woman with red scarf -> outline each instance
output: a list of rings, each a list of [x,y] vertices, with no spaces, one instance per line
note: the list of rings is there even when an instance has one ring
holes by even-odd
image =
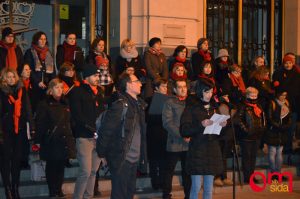
[[[175,49],[172,57],[170,58],[169,63],[169,72],[172,72],[174,64],[179,63],[177,62],[182,63],[187,71],[187,75],[188,79],[192,81],[197,80],[195,79],[194,78],[193,71],[191,67],[191,64],[189,60],[187,60],[188,52],[188,51],[187,47],[183,45],[180,45],[175,48]]]
[[[201,71],[201,66],[202,66],[204,62],[212,62],[213,60],[213,58],[211,53],[209,50],[209,40],[206,38],[200,38],[197,43],[197,45],[198,51],[192,54],[191,60],[194,77],[196,80],[197,78]]]
[[[203,79],[207,80],[205,81],[209,81],[214,84],[213,93],[213,98],[216,99],[215,96],[216,98],[217,92],[217,86],[212,65],[210,61],[207,61],[203,62],[203,63],[200,68],[200,74],[199,72],[198,78]]]
[[[47,86],[51,79],[53,79],[55,75],[55,69],[53,57],[48,47],[48,43],[46,34],[42,30],[33,35],[31,47],[26,51],[24,56],[25,62],[29,64],[31,71],[31,80],[32,80],[31,84],[33,88],[33,93],[32,98],[33,104],[36,104],[45,97],[46,93]]]
[[[70,62],[74,64],[75,65],[75,69],[78,78],[81,78],[81,75],[82,67],[84,63],[84,57],[82,49],[78,46],[76,44],[76,34],[71,32],[72,33],[67,33],[65,37],[65,42],[64,40],[63,44],[57,46],[56,62],[56,66],[58,70],[60,69],[61,65],[65,62]]]
[[[4,68],[11,68],[15,70],[17,70],[17,68],[21,67],[23,63],[23,54],[21,49],[15,42],[15,38],[13,32],[13,30],[9,27],[7,27],[2,30],[2,40],[0,40],[0,71]]]
[[[242,157],[242,165],[244,177],[244,183],[249,183],[250,177],[252,173],[253,173],[255,169],[256,157],[258,148],[260,144],[261,137],[262,137],[265,130],[266,125],[265,116],[264,112],[262,108],[257,102],[259,92],[256,88],[252,87],[248,87],[246,90],[246,98],[243,102],[239,108],[238,117],[238,124],[237,124],[240,142]],[[254,178],[254,182],[257,184],[258,180]]]
[[[0,109],[1,127],[0,132],[3,133],[3,142],[1,147],[0,145],[0,154],[1,172],[3,185],[5,189],[6,199],[18,199],[20,198],[18,189],[19,185],[20,177],[20,167],[22,152],[22,139],[26,137],[27,131],[27,122],[29,122],[30,129],[33,134],[34,129],[35,130],[32,117],[30,104],[26,90],[23,85],[23,84],[15,70],[8,68],[2,70],[0,80],[1,78],[0,89]]]
[[[241,74],[242,72],[242,67],[236,64],[234,64],[229,67],[229,72],[227,77],[225,78],[224,79],[222,84],[220,84],[220,92],[228,94],[229,99],[232,104],[236,105],[240,104],[244,97],[246,92],[246,88]]]

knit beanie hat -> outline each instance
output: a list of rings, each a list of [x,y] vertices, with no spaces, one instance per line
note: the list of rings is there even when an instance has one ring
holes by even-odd
[[[218,55],[217,58],[224,57],[229,57],[229,55],[227,49],[221,49],[218,51]]]
[[[84,79],[87,77],[91,76],[97,73],[100,73],[100,71],[95,64],[85,64],[82,73]]]
[[[206,38],[200,38],[197,42],[197,48],[200,49],[202,44],[206,41],[210,41]]]
[[[6,36],[11,35],[9,34],[13,34],[13,32],[12,28],[8,27],[7,27],[3,29],[2,32],[2,40],[4,40]]]
[[[149,46],[152,47],[153,47],[154,44],[160,42],[161,44],[161,39],[157,37],[154,37],[150,39],[149,42]]]

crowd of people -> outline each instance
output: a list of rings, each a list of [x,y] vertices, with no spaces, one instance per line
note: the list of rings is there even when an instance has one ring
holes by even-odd
[[[243,180],[248,183],[254,170],[258,149],[268,148],[269,172],[280,172],[283,160],[283,147],[287,153],[292,153],[292,141],[299,118],[300,82],[300,68],[296,63],[295,54],[291,53],[284,55],[281,66],[271,74],[263,56],[254,57],[252,65],[245,68],[235,63],[226,49],[219,49],[215,59],[209,48],[209,40],[201,37],[197,43],[197,49],[188,60],[189,51],[185,45],[175,47],[173,56],[168,59],[161,49],[162,42],[160,38],[154,37],[149,40],[149,48],[140,56],[132,39],[123,39],[120,48],[120,53],[115,61],[106,53],[104,38],[97,38],[92,41],[87,57],[76,43],[76,33],[67,33],[63,44],[58,46],[55,59],[48,47],[47,35],[42,30],[33,35],[31,46],[24,54],[16,43],[13,31],[9,26],[2,30],[2,38],[0,42],[0,166],[3,185],[7,199],[19,199],[20,169],[29,166],[28,158],[32,143],[39,151],[40,159],[46,161],[45,171],[50,198],[65,198],[62,188],[65,166],[71,166],[69,160],[77,158],[79,165],[73,199],[87,199],[100,194],[98,189],[99,169],[104,165],[108,165],[111,175],[112,190],[111,199],[128,199],[134,196],[137,176],[149,172],[152,188],[156,190],[162,190],[162,199],[172,199],[172,180],[177,162],[181,161],[181,173],[184,190],[185,199],[196,199],[203,184],[203,198],[207,199],[212,198],[213,186],[233,185],[232,179],[227,178],[227,159],[231,154],[233,144],[233,136],[236,136],[241,149]],[[211,118],[215,113],[229,115],[230,119],[219,124],[222,128],[220,135],[212,134],[204,134],[204,129],[213,124]]]

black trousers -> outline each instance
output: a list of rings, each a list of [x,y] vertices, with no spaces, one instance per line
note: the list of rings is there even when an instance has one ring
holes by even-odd
[[[259,141],[253,141],[244,140],[240,141],[242,156],[242,166],[243,170],[244,180],[245,183],[249,183],[250,177],[253,173],[255,169],[257,153],[258,148],[259,144]]]
[[[0,147],[0,165],[3,184],[5,187],[10,186],[17,186],[19,185],[20,175],[20,166],[22,154],[22,138],[21,133],[23,132],[19,132],[19,134],[15,134],[14,132],[10,132],[3,138],[3,143]]]
[[[221,178],[223,180],[227,178],[227,158],[231,152],[233,147],[233,143],[232,139],[227,139],[229,140],[224,139],[220,139],[222,140],[219,140],[219,144],[221,149],[222,155],[223,170],[221,174],[215,176],[217,179],[218,177]]]
[[[127,161],[126,161],[117,169],[111,169],[111,182],[112,184],[111,199],[133,199],[135,193],[136,187],[136,179],[137,167],[137,163],[131,163]]]
[[[47,182],[49,191],[49,195],[52,195],[59,194],[61,191],[64,178],[64,171],[65,161],[63,160],[47,160],[46,163],[46,170],[45,168],[46,178]]]
[[[169,196],[172,190],[172,180],[177,162],[180,160],[181,162],[181,172],[183,187],[184,187],[185,199],[188,199],[190,194],[191,183],[191,179],[190,175],[187,174],[185,165],[187,152],[167,152],[166,157],[166,162],[164,172],[163,178],[164,176],[163,189],[163,196]]]

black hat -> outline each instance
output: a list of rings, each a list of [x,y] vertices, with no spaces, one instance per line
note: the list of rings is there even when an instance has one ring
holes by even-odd
[[[100,71],[96,65],[92,64],[85,64],[83,69],[82,73],[84,80],[87,76],[88,77],[97,73],[100,73]]]
[[[3,29],[2,32],[2,40],[4,40],[6,36],[11,35],[9,34],[13,34],[13,32],[12,28],[8,27],[7,27]]]
[[[152,37],[154,38],[151,38],[149,42],[149,46],[151,47],[156,43],[160,42],[161,44],[161,39],[157,37]]]

